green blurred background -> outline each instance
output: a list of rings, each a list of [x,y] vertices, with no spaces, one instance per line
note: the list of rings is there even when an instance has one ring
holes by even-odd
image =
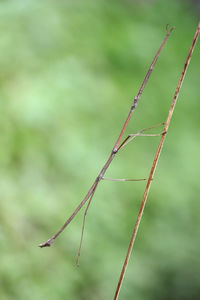
[[[128,0],[42,1],[30,0],[6,1],[0,0],[0,144],[0,221],[0,300],[58,300],[62,299],[77,300],[89,300],[112,299],[115,290],[145,187],[146,182],[101,182],[88,214],[79,268],[75,263],[80,237],[83,215],[83,210],[51,248],[39,249],[38,245],[55,233],[83,198],[109,154],[147,70],[165,34],[165,27],[168,22],[176,27],[161,55],[127,131],[132,134],[141,129],[165,121],[176,86],[198,22],[199,1],[134,1]],[[200,54],[198,42],[182,89],[150,193],[142,222],[119,299],[156,300],[200,299],[200,217],[199,184],[200,166],[199,162]],[[107,173],[107,177],[124,178],[143,178],[148,176],[160,138],[143,138],[139,137],[117,156]]]

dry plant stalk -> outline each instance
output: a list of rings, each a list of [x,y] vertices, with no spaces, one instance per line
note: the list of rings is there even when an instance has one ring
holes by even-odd
[[[153,163],[148,180],[144,194],[142,202],[138,216],[136,222],[131,239],[126,257],[122,270],[116,291],[115,293],[114,300],[118,299],[119,294],[128,264],[132,250],[136,237],[142,217],[145,206],[153,177],[154,174],[157,166],[158,162],[168,130],[172,117],[174,110],[183,82],[186,73],[192,56],[193,51],[198,39],[200,32],[200,21],[194,36],[192,44],[189,51],[180,79],[177,86],[169,112],[166,123],[165,124],[164,131],[161,138],[156,155],[155,156]]]

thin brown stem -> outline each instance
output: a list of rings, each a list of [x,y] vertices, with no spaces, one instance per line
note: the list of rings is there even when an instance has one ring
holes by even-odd
[[[97,177],[95,181],[89,191],[85,197],[80,203],[73,213],[67,220],[57,233],[48,240],[45,242],[39,245],[42,248],[51,246],[55,240],[63,231],[69,224],[80,210],[83,206],[88,200],[98,185],[104,175],[110,164],[119,150],[119,146],[132,115],[135,110],[143,92],[146,85],[150,77],[156,63],[159,57],[161,52],[167,41],[171,33],[174,28],[168,29],[168,25],[166,29],[167,31],[166,35],[158,51],[155,56],[142,84],[137,95],[134,99],[133,103],[132,103],[130,111],[126,120],[119,136],[114,146],[111,154],[106,163]]]
[[[184,78],[190,62],[192,54],[200,33],[200,23],[199,23],[191,46],[184,67],[179,81],[177,87],[170,109],[165,126],[164,131],[157,150],[150,173],[146,187],[142,202],[140,209],[133,232],[131,239],[126,257],[124,263],[118,283],[114,298],[114,300],[118,299],[119,294],[125,274],[128,264],[132,250],[136,237],[138,230],[143,214],[143,213],[149,192],[153,176],[155,172],[161,152],[171,120],[174,110],[183,82]]]

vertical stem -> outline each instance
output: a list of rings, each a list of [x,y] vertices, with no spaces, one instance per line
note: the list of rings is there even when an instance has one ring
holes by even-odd
[[[148,195],[152,181],[160,155],[166,136],[171,120],[174,110],[183,82],[184,78],[190,62],[192,54],[198,39],[200,32],[200,21],[197,28],[197,29],[195,33],[193,41],[189,51],[180,79],[178,83],[176,91],[174,95],[173,99],[167,119],[164,131],[156,154],[153,163],[150,173],[145,191],[140,209],[133,232],[131,239],[126,257],[124,263],[118,283],[114,298],[114,300],[118,299],[119,294],[125,274],[129,261],[133,246],[134,245],[139,226],[141,221]]]

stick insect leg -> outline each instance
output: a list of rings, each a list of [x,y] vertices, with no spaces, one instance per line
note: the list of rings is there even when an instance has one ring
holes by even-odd
[[[144,132],[163,125],[166,123],[164,122],[162,123],[161,123],[157,125],[147,128],[143,129],[139,131],[135,134],[129,134],[126,138],[121,144],[118,149],[118,151],[122,149],[124,147],[130,142],[136,138],[138,136],[159,136],[163,134],[163,132],[159,134],[141,134]]]
[[[79,266],[79,261],[81,253],[83,238],[85,226],[86,218],[90,205],[96,190],[97,186],[96,186],[91,196],[87,206],[84,213],[82,228],[80,242],[79,248],[76,261],[77,266]]]
[[[122,179],[108,178],[104,178],[103,176],[102,180],[113,181],[118,181],[122,182],[129,181],[144,181],[148,179]]]

